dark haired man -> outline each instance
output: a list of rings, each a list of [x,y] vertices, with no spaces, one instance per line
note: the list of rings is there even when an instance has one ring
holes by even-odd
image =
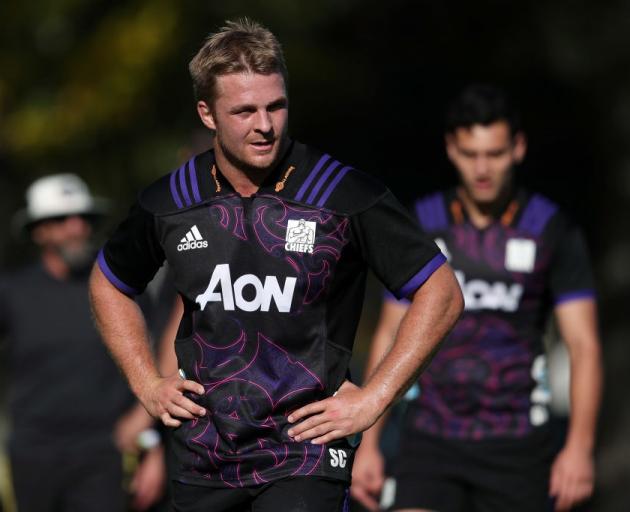
[[[190,64],[201,122],[214,133],[214,149],[197,156],[141,193],[137,205],[105,246],[92,275],[92,299],[99,327],[135,391],[150,413],[171,427],[176,460],[173,493],[177,511],[340,511],[345,505],[355,447],[352,435],[369,427],[417,374],[461,312],[462,300],[458,285],[438,248],[417,229],[417,225],[382,184],[329,156],[290,139],[287,134],[288,103],[285,66],[280,46],[271,31],[246,20],[231,23],[209,38]],[[402,321],[399,337],[363,389],[346,379],[368,265],[392,292],[411,299],[410,311]],[[175,344],[180,372],[162,378],[150,357],[141,315],[128,296],[140,291],[165,259],[169,262],[185,309]]]
[[[458,188],[419,199],[414,208],[424,232],[433,238],[452,264],[465,298],[465,312],[429,367],[419,379],[419,396],[408,405],[398,457],[392,464],[394,479],[388,483],[387,501],[393,501],[392,511],[545,511],[549,493],[556,498],[556,510],[566,510],[591,494],[593,486],[593,448],[601,385],[601,364],[593,284],[585,243],[579,230],[547,198],[515,187],[514,168],[525,156],[526,142],[518,117],[503,92],[493,86],[469,86],[454,101],[447,114],[446,151],[460,178]],[[553,312],[571,356],[571,420],[565,446],[553,461],[548,425],[548,395],[542,335],[549,313]],[[382,458],[377,448],[381,421],[365,435],[354,468],[353,495],[375,511],[374,497],[383,485]],[[390,297],[385,301],[368,365],[368,374],[389,345],[407,305]]]

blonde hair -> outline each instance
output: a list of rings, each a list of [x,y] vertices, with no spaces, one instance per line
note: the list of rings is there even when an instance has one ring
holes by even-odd
[[[272,32],[262,25],[247,18],[243,18],[235,21],[227,21],[225,26],[209,36],[201,48],[189,63],[189,69],[196,99],[205,101],[212,105],[216,98],[216,77],[227,74],[247,72],[267,75],[280,72],[286,82],[288,77],[282,49],[280,44]]]

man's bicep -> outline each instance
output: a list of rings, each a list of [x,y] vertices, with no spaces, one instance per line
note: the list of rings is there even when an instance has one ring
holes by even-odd
[[[554,231],[550,233],[556,241],[556,247],[552,262],[550,274],[550,285],[553,302],[556,306],[582,299],[591,300],[595,299],[595,287],[587,244],[583,234],[579,227],[565,219],[557,219]]]
[[[98,263],[94,264],[90,277],[89,284],[89,294],[91,306],[98,323],[104,319],[111,317],[113,313],[131,303],[135,304],[134,297],[120,290],[102,270]]]
[[[597,315],[597,306],[595,300],[588,298],[584,298],[563,302],[554,307],[554,312],[560,333],[561,337],[569,348],[586,344],[597,343],[598,338]]]
[[[459,318],[464,308],[464,301],[461,289],[452,269],[448,263],[444,263],[429,276],[424,284],[413,293],[408,314],[415,317],[412,322],[425,325],[425,330],[433,331],[431,335],[436,335],[441,339],[450,331]]]

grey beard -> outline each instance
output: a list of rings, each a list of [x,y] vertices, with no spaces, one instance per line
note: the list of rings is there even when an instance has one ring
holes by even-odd
[[[70,248],[62,245],[57,248],[57,251],[60,257],[69,268],[72,274],[80,274],[89,270],[94,261],[96,252],[94,245],[90,242],[87,242],[79,247]]]

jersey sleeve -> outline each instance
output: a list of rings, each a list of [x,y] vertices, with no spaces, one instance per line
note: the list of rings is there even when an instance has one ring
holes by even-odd
[[[357,239],[362,256],[374,273],[397,298],[409,297],[447,260],[433,241],[423,233],[413,217],[398,201],[388,189],[373,205],[352,217],[353,231]]]
[[[582,232],[578,226],[565,219],[559,219],[552,234],[556,240],[556,249],[552,261],[550,274],[551,292],[553,301],[556,305],[576,299],[589,298],[595,298],[595,288],[587,245]]]
[[[119,226],[100,252],[97,259],[97,263],[103,273],[112,284],[122,292],[128,295],[136,295],[142,292],[163,263],[165,256],[157,236],[155,216],[137,203],[131,208],[127,217]]]

